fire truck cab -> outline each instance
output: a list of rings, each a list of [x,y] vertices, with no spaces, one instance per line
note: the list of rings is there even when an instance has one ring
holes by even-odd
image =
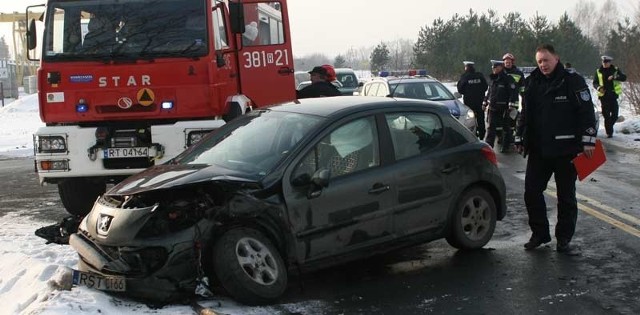
[[[71,214],[82,215],[89,211],[97,197],[106,191],[106,186],[153,165],[166,162],[209,132],[231,119],[255,108],[295,99],[293,59],[290,40],[286,0],[276,1],[243,0],[235,1],[203,0],[159,0],[151,2],[143,0],[49,0],[46,5],[28,7],[27,11],[42,10],[43,29],[39,33],[34,20],[30,21],[27,36],[30,60],[41,60],[38,72],[39,115],[46,126],[39,129],[34,136],[35,168],[41,183],[57,184],[63,205]]]

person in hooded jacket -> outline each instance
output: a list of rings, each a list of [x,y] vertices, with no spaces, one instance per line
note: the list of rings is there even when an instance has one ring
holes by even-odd
[[[324,65],[314,67],[309,73],[312,84],[296,92],[298,99],[333,96],[339,96],[342,94],[335,85],[330,82],[335,79],[335,72],[332,66]]]
[[[601,104],[601,109],[604,121],[607,138],[611,138],[614,132],[613,127],[618,119],[619,109],[618,99],[622,92],[622,86],[620,82],[626,81],[627,77],[619,68],[612,64],[613,57],[607,56],[602,56],[602,66],[597,69],[593,81],[593,87],[597,90],[597,94]]]
[[[507,153],[512,142],[512,134],[509,113],[509,108],[514,106],[518,99],[518,94],[514,79],[504,71],[504,63],[500,60],[492,60],[492,74],[490,75],[491,83],[485,101],[488,106],[488,126],[485,141],[493,148],[497,133],[500,132],[503,138],[501,142],[501,152]]]
[[[463,95],[463,101],[474,113],[477,123],[476,133],[479,139],[484,139],[485,133],[485,114],[482,105],[488,86],[487,82],[483,74],[475,70],[475,63],[471,61],[463,61],[465,71],[461,76],[457,84],[457,91]]]
[[[555,236],[557,240],[556,251],[572,255],[579,255],[579,250],[570,244],[575,231],[577,216],[576,181],[577,173],[572,161],[582,151],[587,158],[591,158],[595,149],[596,130],[594,109],[589,89],[584,79],[574,71],[566,70],[562,64],[552,45],[546,44],[538,47],[535,56],[538,67],[526,78],[522,112],[518,119],[515,142],[518,152],[528,157],[526,170],[524,199],[528,214],[532,234],[530,239],[524,246],[526,250],[531,250],[551,241],[544,192],[553,173],[555,179],[557,200],[557,223],[555,229]]]

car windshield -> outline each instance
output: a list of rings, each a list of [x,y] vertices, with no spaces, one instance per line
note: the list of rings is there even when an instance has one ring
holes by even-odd
[[[175,159],[176,164],[199,164],[214,165],[239,171],[253,177],[263,177],[290,153],[310,132],[322,119],[316,116],[286,112],[256,111],[234,120],[198,143]]]
[[[124,58],[129,59],[175,56],[194,57],[207,55],[207,25],[205,1],[159,0],[151,2],[144,0],[85,0],[83,1],[50,1],[44,36],[44,59],[49,61],[88,60],[99,60]]]
[[[342,73],[338,72],[337,75],[337,80],[341,83],[343,87],[348,88],[357,88],[358,86],[358,80],[354,73],[344,72]]]
[[[453,95],[445,86],[438,82],[401,82],[395,83],[390,83],[389,87],[393,97],[398,97],[436,101],[452,100],[456,98]]]

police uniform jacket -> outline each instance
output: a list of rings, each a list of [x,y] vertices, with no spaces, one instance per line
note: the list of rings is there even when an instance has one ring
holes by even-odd
[[[457,83],[457,91],[463,95],[463,100],[465,104],[470,107],[476,106],[479,108],[481,104],[484,99],[488,86],[487,82],[483,74],[474,70],[468,70],[462,75]]]
[[[306,98],[310,98],[332,96],[340,96],[341,93],[332,83],[324,81],[320,81],[312,84],[296,92],[298,99]]]
[[[524,87],[525,77],[523,72],[518,68],[515,65],[510,68],[505,68],[505,72],[511,76],[514,80],[514,81],[519,94],[524,92]]]
[[[515,83],[513,78],[503,71],[497,74],[491,74],[490,77],[492,81],[487,95],[487,99],[489,103],[489,110],[496,110],[500,111],[508,109],[509,103],[518,103],[518,94]]]
[[[619,94],[622,92],[622,88],[619,82],[626,81],[627,77],[621,70],[614,65],[609,66],[611,67],[605,68],[602,66],[597,69],[593,81],[593,85],[596,90],[601,86],[605,87],[603,93],[598,95],[601,99],[602,97],[609,98],[618,98]],[[614,76],[612,81],[607,80],[609,76]]]
[[[557,157],[570,155],[575,155],[583,150],[583,146],[589,145],[594,147],[596,138],[595,119],[594,108],[588,86],[583,78],[574,71],[565,69],[563,64],[559,63],[550,77],[546,77],[537,67],[525,81],[525,90],[522,111],[517,124],[515,143],[523,145],[525,153],[536,152],[545,157]]]

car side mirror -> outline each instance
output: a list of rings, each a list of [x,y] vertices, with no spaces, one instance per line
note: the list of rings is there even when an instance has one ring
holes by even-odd
[[[364,82],[359,82],[358,85],[358,87],[363,87],[364,86]]]
[[[329,182],[330,176],[330,172],[328,169],[322,168],[315,172],[311,178],[311,183],[312,183],[317,186],[322,188],[327,187]]]
[[[308,173],[304,173],[292,179],[291,184],[294,187],[301,187],[309,185],[311,182],[311,178]]]
[[[454,94],[453,94],[455,98],[460,98],[463,96],[458,92],[454,92]]]
[[[327,187],[329,182],[330,176],[330,170],[322,168],[316,171],[311,178],[311,184],[309,190],[307,194],[307,198],[310,199],[316,198],[320,196],[323,188]]]

